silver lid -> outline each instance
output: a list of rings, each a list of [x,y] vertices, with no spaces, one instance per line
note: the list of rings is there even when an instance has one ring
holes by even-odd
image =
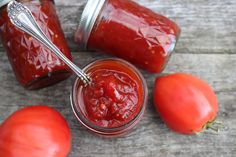
[[[13,0],[0,0],[0,7],[1,7],[7,4],[11,1]]]
[[[88,40],[91,33],[94,25],[99,14],[106,0],[88,0],[86,4],[82,14],[81,17],[78,28],[75,35],[75,41],[79,43],[80,43],[81,47],[85,49],[86,49]]]

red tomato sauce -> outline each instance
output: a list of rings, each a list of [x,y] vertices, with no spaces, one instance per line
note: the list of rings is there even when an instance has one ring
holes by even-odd
[[[105,61],[91,69],[87,72],[91,77],[93,81],[91,85],[84,87],[82,91],[79,96],[78,100],[83,100],[84,106],[84,113],[85,117],[94,124],[98,126],[103,127],[114,128],[122,126],[128,123],[136,117],[141,110],[144,98],[144,92],[142,82],[134,72],[129,68],[117,62],[111,61]]]
[[[127,60],[150,72],[161,72],[167,62],[169,57],[175,46],[180,32],[180,28],[174,22],[167,18],[133,2],[129,0],[108,0],[105,4],[98,18],[90,36],[87,47],[93,49],[101,50],[108,53],[112,54]]]
[[[47,48],[36,40],[25,33],[19,31],[16,27],[12,25],[7,15],[6,7],[2,7],[0,11],[0,35],[3,44],[5,48],[10,62],[15,73],[16,77],[23,86],[29,89],[35,89],[44,87],[50,85],[66,78],[70,76],[71,72],[65,63],[64,63]],[[23,3],[29,7],[33,14],[36,20],[41,27],[44,32],[51,41],[70,59],[72,59],[68,46],[63,33],[58,19],[56,13],[53,2],[49,0],[40,1],[36,0],[37,1],[30,1]]]

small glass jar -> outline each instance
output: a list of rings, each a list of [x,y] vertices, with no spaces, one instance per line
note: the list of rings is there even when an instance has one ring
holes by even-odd
[[[3,0],[0,4],[0,36],[3,45],[6,51],[13,70],[17,79],[20,83],[23,86],[27,89],[37,89],[45,87],[51,85],[67,78],[72,74],[68,66],[55,55],[47,48],[32,37],[22,32],[15,27],[10,21],[7,14],[7,4],[12,0]],[[54,5],[53,0],[19,0],[31,10],[36,20],[44,32],[47,36],[64,54],[67,57],[71,60],[72,58],[59,22]]]
[[[80,23],[75,36],[75,41],[81,44],[81,47],[102,51],[119,57],[129,61],[134,64],[150,72],[158,73],[162,71],[175,47],[180,33],[180,29],[176,23],[165,17],[130,0],[88,0],[81,17]]]
[[[72,108],[78,120],[89,130],[98,135],[109,137],[114,137],[121,136],[127,133],[138,124],[142,117],[146,108],[148,93],[147,85],[145,80],[142,75],[134,66],[127,62],[123,60],[119,59],[102,59],[91,63],[83,69],[92,79],[92,84],[85,87],[79,78],[77,78],[73,86],[71,94],[71,102]]]

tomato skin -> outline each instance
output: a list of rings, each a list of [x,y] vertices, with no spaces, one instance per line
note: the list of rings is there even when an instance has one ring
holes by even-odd
[[[168,127],[175,131],[179,133],[186,134],[191,134],[196,133],[202,131],[205,125],[209,122],[214,121],[217,115],[218,109],[218,105],[217,98],[214,92],[210,86],[205,82],[196,77],[189,74],[181,73],[175,73],[177,74],[172,74],[164,76],[157,78],[155,82],[154,97],[154,101],[156,108],[159,113],[161,117]]]
[[[66,157],[70,150],[71,142],[71,135],[69,127],[67,123],[60,113],[49,107],[45,106],[31,106],[19,110],[14,113],[4,121],[0,127],[0,156],[3,157]]]

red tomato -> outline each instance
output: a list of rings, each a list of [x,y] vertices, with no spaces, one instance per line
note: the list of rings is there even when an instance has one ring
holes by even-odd
[[[188,74],[180,73],[176,73],[178,74],[173,74],[157,78],[155,83],[154,98],[155,106],[161,117],[168,127],[177,132],[185,134],[191,134],[199,132],[203,130],[208,123],[214,121],[216,117],[218,109],[217,97],[211,87],[207,83],[203,81],[198,78]]]
[[[53,109],[46,106],[32,106],[17,111],[7,118],[0,127],[0,157],[66,157],[70,150],[71,138],[70,130],[68,125],[64,118],[58,112]]]

